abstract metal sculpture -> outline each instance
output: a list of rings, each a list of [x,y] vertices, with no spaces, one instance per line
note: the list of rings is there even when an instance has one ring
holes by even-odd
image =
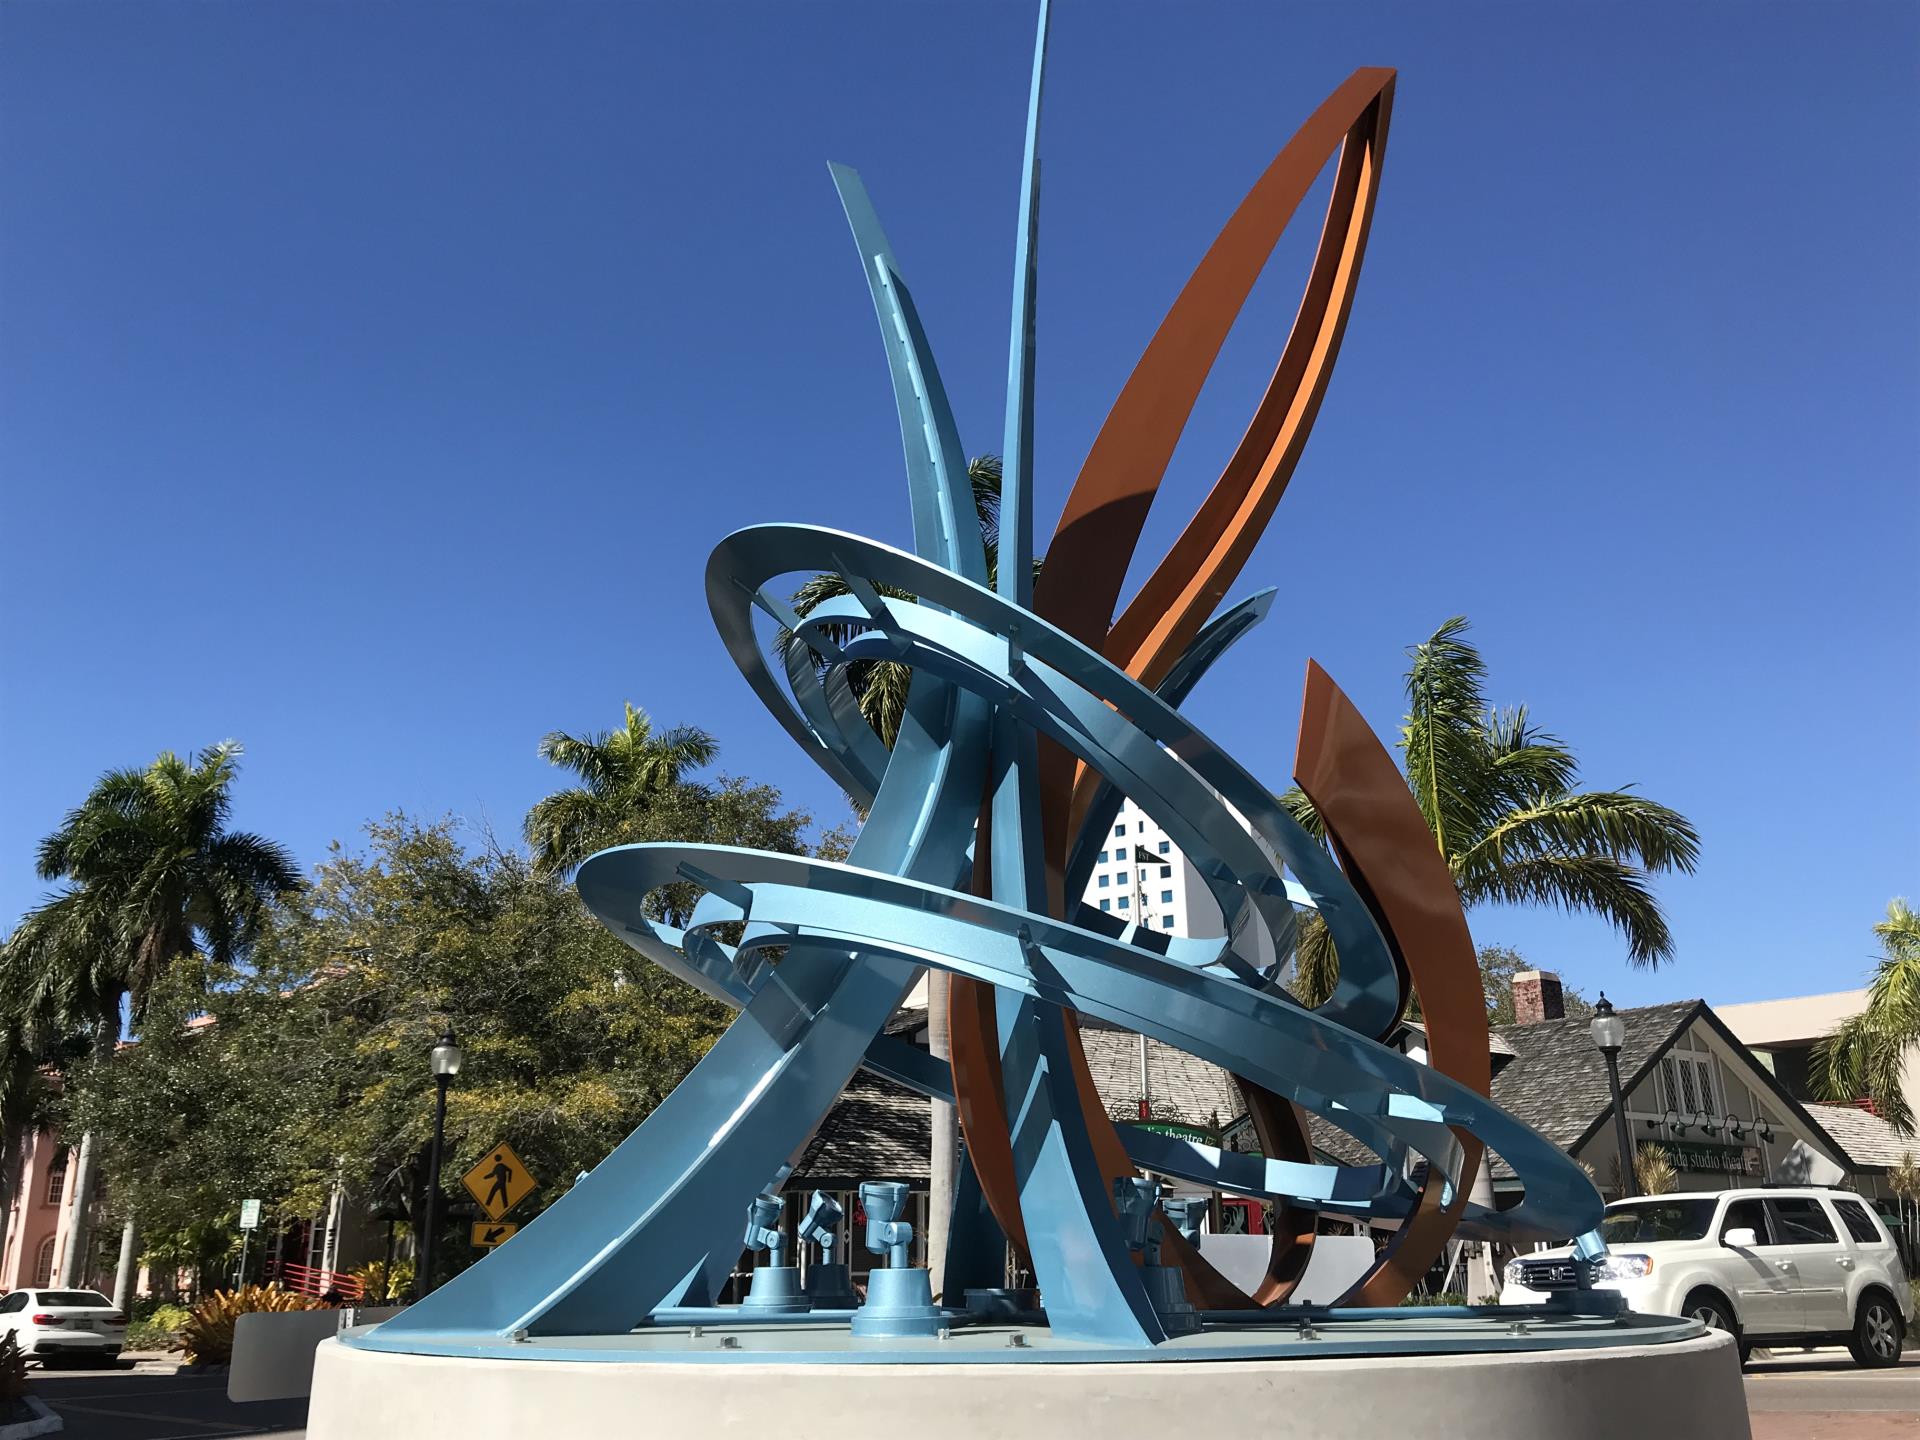
[[[1178,707],[1217,659],[1270,612],[1271,589],[1217,613],[1297,465],[1341,345],[1379,187],[1395,72],[1360,69],[1305,122],[1229,219],[1156,333],[1094,443],[1034,579],[1033,478],[1037,159],[1047,20],[1043,4],[1027,118],[1007,387],[1000,553],[990,578],[954,419],[911,295],[857,175],[832,168],[882,331],[905,448],[913,550],[805,524],[760,524],[724,538],[707,566],[707,603],[744,678],[805,753],[869,812],[846,863],[704,845],[626,845],[586,861],[577,888],[595,915],[637,952],[742,1013],[711,1051],[633,1135],[514,1240],[361,1342],[460,1353],[505,1336],[615,1335],[709,1302],[739,1257],[739,1218],[775,1166],[797,1154],[859,1066],[957,1104],[966,1148],[947,1256],[947,1293],[998,1285],[1005,1241],[1031,1264],[1054,1336],[1090,1345],[1147,1348],[1201,1323],[1255,1324],[1297,1284],[1320,1212],[1390,1224],[1394,1238],[1343,1304],[1394,1305],[1456,1233],[1502,1239],[1586,1234],[1581,1253],[1598,1257],[1599,1196],[1572,1160],[1491,1102],[1488,1034],[1475,955],[1450,875],[1392,759],[1325,672],[1309,664],[1294,776],[1326,822],[1328,847],[1299,828],[1265,785],[1194,726]],[[1332,194],[1296,321],[1251,424],[1195,517],[1117,620],[1111,620],[1151,502],[1206,377],[1279,236],[1329,160]],[[1080,1049],[1076,1016],[1096,1016],[1210,1060],[1240,1077],[1264,1154],[1236,1154],[1108,1121]],[[1152,932],[1078,902],[1124,796],[1154,817],[1196,867],[1227,921],[1224,939]],[[1208,1264],[1191,1206],[1166,1225],[1142,1170],[1275,1202],[1267,1276],[1249,1295]],[[884,1032],[896,1005],[927,967],[953,975],[951,1066]],[[1338,945],[1341,977],[1324,1005],[1303,1006],[1282,985],[1299,909],[1317,909]],[[913,676],[897,744],[888,752],[858,713],[847,667],[880,658],[909,665]],[[1490,1148],[1522,1178],[1523,1203],[1497,1214],[1469,1203],[1471,1179]],[[1373,1151],[1375,1164],[1316,1164],[1305,1136],[1309,1111]],[[867,1187],[868,1244],[902,1260],[899,1187]],[[925,1334],[965,1318],[898,1289],[921,1271],[874,1269],[915,1321],[879,1332]],[[836,572],[850,594],[799,616],[783,597],[796,573]],[[648,917],[648,895],[686,881],[706,892],[683,931]],[[1425,1064],[1389,1044],[1416,993],[1428,1028]],[[776,678],[754,612],[800,640]],[[804,1233],[828,1248],[832,1238],[816,1200]]]

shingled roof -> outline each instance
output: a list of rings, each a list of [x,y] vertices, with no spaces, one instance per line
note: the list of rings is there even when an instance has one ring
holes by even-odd
[[[1514,1056],[1494,1077],[1491,1096],[1499,1105],[1563,1149],[1573,1151],[1588,1139],[1608,1115],[1611,1099],[1604,1056],[1592,1045],[1586,1018],[1495,1027],[1492,1048]],[[857,1073],[806,1149],[794,1176],[796,1182],[850,1184],[862,1179],[889,1178],[924,1185],[928,1178],[931,1129],[928,1100],[899,1085],[864,1071]],[[1245,1105],[1234,1077],[1219,1067],[1151,1039],[1148,1043],[1154,1117],[1204,1127],[1225,1127],[1242,1118]],[[1082,1016],[1082,1041],[1093,1078],[1112,1115],[1130,1119],[1139,1100],[1138,1043],[1135,1034]],[[1623,1087],[1629,1088],[1690,1023],[1712,1013],[1699,998],[1621,1010],[1627,1037],[1619,1058]],[[1859,1165],[1894,1165],[1907,1147],[1920,1152],[1920,1144],[1897,1137],[1879,1117],[1845,1107],[1814,1106],[1810,1116]],[[1327,1159],[1358,1166],[1379,1163],[1374,1153],[1323,1120],[1309,1116],[1311,1143]],[[901,1011],[887,1029],[908,1037],[924,1024],[924,1012]],[[1496,1156],[1494,1176],[1507,1179],[1513,1172]],[[1781,1092],[1786,1107],[1801,1108]]]
[[[1920,1139],[1900,1132],[1883,1118],[1857,1106],[1809,1103],[1806,1110],[1819,1125],[1860,1168],[1897,1167],[1905,1160],[1920,1155]]]
[[[1500,1106],[1563,1149],[1571,1151],[1585,1139],[1610,1108],[1611,1098],[1605,1058],[1592,1042],[1587,1018],[1566,1019],[1496,1027],[1495,1033],[1513,1049],[1516,1058],[1493,1080],[1492,1097]],[[1623,1089],[1665,1050],[1705,1005],[1700,999],[1691,999],[1618,1011],[1627,1035],[1618,1058]]]
[[[1149,1037],[1147,1045],[1152,1118],[1216,1130],[1231,1125],[1246,1109],[1238,1084],[1226,1070]],[[1134,1119],[1140,1098],[1139,1040],[1136,1034],[1086,1016],[1080,1016],[1081,1039],[1091,1076],[1112,1117]]]
[[[863,1181],[877,1179],[901,1181],[924,1188],[929,1181],[931,1128],[929,1100],[899,1084],[862,1070],[857,1072],[828,1113],[802,1155],[790,1183],[849,1189]]]

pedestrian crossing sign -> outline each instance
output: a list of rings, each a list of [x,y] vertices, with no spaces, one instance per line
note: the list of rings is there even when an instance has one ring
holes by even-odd
[[[517,1233],[520,1225],[509,1222],[477,1221],[472,1223],[470,1232],[471,1242],[476,1248],[490,1248],[500,1245]]]
[[[497,1221],[537,1189],[537,1183],[513,1149],[504,1142],[489,1149],[462,1178],[463,1184],[489,1219]]]

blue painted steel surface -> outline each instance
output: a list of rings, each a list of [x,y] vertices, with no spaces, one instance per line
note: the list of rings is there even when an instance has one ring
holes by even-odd
[[[617,1336],[638,1325],[695,1315],[739,1254],[739,1217],[775,1167],[798,1152],[861,1064],[934,1096],[952,1097],[947,1066],[881,1032],[900,999],[927,966],[992,984],[1021,1212],[1053,1335],[1082,1348],[1042,1352],[1054,1359],[1150,1352],[1168,1337],[1096,1164],[1068,1062],[1065,1010],[1105,1019],[1207,1059],[1314,1112],[1373,1150],[1381,1163],[1348,1167],[1262,1159],[1130,1128],[1123,1140],[1138,1165],[1207,1185],[1373,1220],[1408,1214],[1418,1164],[1445,1178],[1449,1197],[1467,1181],[1458,1130],[1481,1139],[1525,1180],[1524,1202],[1506,1213],[1467,1207],[1465,1233],[1525,1239],[1591,1231],[1601,1206],[1590,1182],[1564,1154],[1481,1095],[1379,1042],[1397,1022],[1401,989],[1393,953],[1370,909],[1326,850],[1286,815],[1269,789],[1185,718],[1178,706],[1214,661],[1270,612],[1276,591],[1239,603],[1202,630],[1156,689],[1030,610],[1038,133],[1047,18],[1043,4],[1028,113],[1010,341],[1000,568],[990,584],[957,427],[910,293],[858,175],[832,168],[878,319],[899,417],[913,522],[912,552],[818,526],[760,524],[729,535],[713,552],[705,580],[712,619],[748,685],[807,755],[870,812],[846,863],[703,845],[637,844],[596,854],[579,870],[578,891],[596,916],[636,952],[742,1012],[718,1043],[633,1135],[507,1245],[355,1344],[467,1354],[500,1354],[499,1337]],[[1196,867],[1226,920],[1226,937],[1202,940],[1143,929],[1077,901],[1123,795],[1154,817]],[[1040,843],[1035,754],[1042,736],[1085,763],[1103,779],[1069,856],[1064,893],[1048,894]],[[1309,1010],[1280,985],[1300,907],[1319,910],[1343,960],[1336,994]],[[862,719],[846,673],[853,662],[902,661],[914,672],[900,735],[889,752]],[[705,892],[684,930],[649,920],[644,902],[660,886],[691,881]],[[836,573],[849,593],[799,617],[783,597],[798,575]],[[1330,1353],[1273,1339],[1268,1318],[1212,1316],[1209,1324],[1255,1324],[1247,1354]],[[521,1358],[633,1358],[615,1346],[552,1343],[510,1352]],[[776,676],[755,612],[799,638]],[[990,896],[970,894],[976,841],[986,840]],[[773,1242],[772,1220],[758,1215],[751,1239]],[[1300,586],[1287,599],[1306,612],[1315,592]]]

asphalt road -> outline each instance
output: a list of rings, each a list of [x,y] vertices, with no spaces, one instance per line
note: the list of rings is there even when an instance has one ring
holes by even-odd
[[[1920,1347],[1909,1348],[1900,1366],[1884,1370],[1864,1370],[1855,1365],[1845,1350],[1786,1351],[1752,1359],[1744,1376],[1754,1440],[1920,1440]]]
[[[226,1400],[226,1374],[176,1375],[127,1367],[113,1370],[60,1368],[31,1371],[32,1391],[64,1418],[63,1440],[193,1440],[252,1435],[303,1437],[307,1406],[305,1399],[238,1405]]]
[[[304,1435],[305,1400],[237,1405],[226,1400],[226,1375],[174,1375],[129,1367],[112,1370],[59,1369],[33,1372],[34,1391],[65,1418],[67,1440],[211,1440],[215,1437],[259,1435],[295,1440]],[[1895,1370],[1869,1371],[1856,1367],[1844,1350],[1789,1352],[1757,1358],[1747,1367],[1745,1385],[1755,1440],[1920,1440],[1920,1348],[1915,1348]]]

